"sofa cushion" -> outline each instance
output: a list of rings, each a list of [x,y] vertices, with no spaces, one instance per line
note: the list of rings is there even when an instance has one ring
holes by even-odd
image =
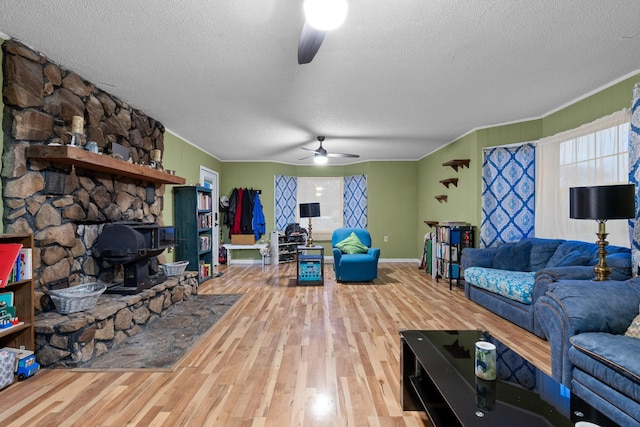
[[[560,264],[566,261],[566,258],[570,253],[577,252],[589,258],[590,262],[597,259],[598,246],[593,243],[577,241],[566,241],[559,245],[553,255],[549,260],[546,267],[550,268],[569,265],[570,264]]]
[[[613,388],[637,401],[640,401],[640,357],[640,340],[630,337],[599,332],[585,332],[573,336],[569,339],[572,345],[569,351],[569,357],[574,366]]]
[[[616,272],[624,275],[630,277],[632,276],[631,259],[630,252],[625,252],[609,253],[607,249],[608,254],[606,257],[606,262],[608,267],[612,268],[612,270]],[[595,259],[597,260],[593,260],[588,264],[593,266],[597,265],[600,259]]]
[[[512,271],[530,271],[529,266],[531,247],[531,243],[527,241],[524,242],[504,244],[498,247],[498,250],[492,262],[492,267],[498,269]]]
[[[353,231],[350,235],[335,245],[342,252],[348,254],[354,254],[367,253],[368,247],[362,243]]]
[[[553,263],[554,265],[548,267],[576,266],[585,266],[589,265],[591,261],[590,257],[578,251],[572,251],[565,254],[557,259],[554,259]]]
[[[469,267],[464,272],[465,281],[472,285],[503,296],[510,299],[526,304],[532,304],[532,292],[534,281],[535,272],[510,271],[491,268],[475,267]]]
[[[555,252],[560,244],[561,244],[566,240],[558,239],[530,238],[527,238],[523,240],[531,241],[532,247],[531,245],[530,266],[530,271],[537,271],[545,268],[549,260]]]

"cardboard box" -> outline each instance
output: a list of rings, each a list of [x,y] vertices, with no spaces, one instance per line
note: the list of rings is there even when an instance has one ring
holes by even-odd
[[[231,242],[232,244],[241,245],[252,245],[256,243],[254,234],[234,234],[236,235],[231,235]]]

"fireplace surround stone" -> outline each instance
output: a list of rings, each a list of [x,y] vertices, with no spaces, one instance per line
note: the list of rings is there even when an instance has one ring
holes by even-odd
[[[94,244],[105,224],[121,221],[137,221],[143,223],[163,225],[162,214],[165,185],[83,168],[28,157],[29,147],[42,144],[69,144],[73,116],[82,116],[85,124],[83,144],[92,139],[107,156],[110,144],[119,144],[129,149],[132,162],[146,166],[151,164],[153,150],[164,152],[164,127],[161,123],[97,87],[72,71],[51,61],[43,55],[14,40],[3,42],[3,100],[4,104],[2,174],[3,224],[5,233],[32,233],[34,237],[33,269],[36,313],[42,312],[47,305],[44,291],[54,286],[69,286],[96,281],[106,283],[122,280],[122,268],[95,257]],[[65,182],[64,194],[46,192],[47,182],[56,172]]]
[[[198,290],[197,272],[186,271],[182,276],[168,278],[165,282],[134,295],[102,295],[94,308],[88,311],[69,314],[59,314],[53,311],[37,314],[35,321],[36,349],[37,359],[43,368],[74,368],[106,353],[127,338],[140,332],[149,324],[160,318],[166,311],[196,295]]]

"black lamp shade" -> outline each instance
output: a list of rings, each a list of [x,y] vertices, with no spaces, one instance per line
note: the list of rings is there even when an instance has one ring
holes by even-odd
[[[577,219],[612,220],[615,219],[627,219],[635,217],[635,185],[631,184],[623,185],[598,186],[590,187],[576,187],[570,188],[570,218]]]
[[[320,217],[320,204],[318,203],[301,203],[300,206],[300,218]]]

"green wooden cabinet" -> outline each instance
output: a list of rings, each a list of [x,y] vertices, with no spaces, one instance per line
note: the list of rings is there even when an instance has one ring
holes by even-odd
[[[173,187],[174,197],[174,222],[176,229],[176,261],[189,261],[187,270],[199,272],[198,279],[200,283],[212,277],[213,266],[212,235],[213,216],[212,193],[208,188],[196,186]]]

